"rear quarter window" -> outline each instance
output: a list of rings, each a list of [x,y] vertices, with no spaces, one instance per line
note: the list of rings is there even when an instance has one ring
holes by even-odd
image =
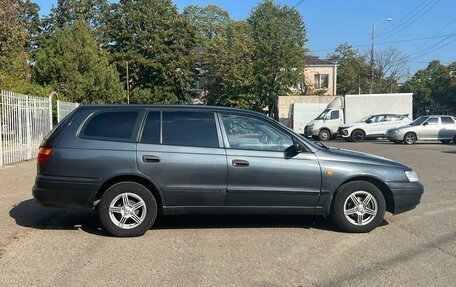
[[[136,139],[137,132],[140,124],[140,111],[107,111],[105,112],[101,112],[94,114],[87,120],[82,129],[80,135],[81,137],[86,138],[104,140],[135,141]]]

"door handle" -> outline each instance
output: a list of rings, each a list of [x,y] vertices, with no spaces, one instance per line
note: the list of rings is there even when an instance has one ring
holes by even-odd
[[[142,156],[142,158],[143,162],[148,163],[156,163],[160,162],[160,158],[157,156],[147,155],[146,155]]]
[[[245,160],[235,159],[233,160],[232,161],[232,165],[235,167],[247,167],[249,166],[249,162]]]

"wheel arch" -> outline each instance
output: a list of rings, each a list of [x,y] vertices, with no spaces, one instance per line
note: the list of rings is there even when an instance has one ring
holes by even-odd
[[[407,134],[411,134],[410,133],[415,135],[416,140],[418,140],[418,134],[414,131],[407,131],[409,132],[405,132],[403,137],[402,139],[405,143],[405,138]]]
[[[394,210],[394,198],[392,192],[388,186],[381,180],[373,176],[368,176],[362,175],[364,176],[356,176],[346,180],[340,184],[334,192],[331,198],[330,210],[326,210],[330,212],[331,212],[333,207],[334,200],[333,199],[336,195],[340,187],[345,184],[350,182],[357,181],[363,181],[368,182],[376,186],[382,193],[385,199],[386,206],[386,210],[392,213]]]
[[[366,136],[366,131],[362,128],[357,128],[353,129],[353,130],[350,134],[351,137],[355,131],[359,131],[363,132],[364,136]]]
[[[152,193],[155,198],[157,202],[157,208],[160,209],[163,207],[164,202],[161,194],[155,183],[148,179],[144,177],[137,175],[119,175],[111,178],[107,180],[102,184],[94,198],[93,203],[93,207],[97,206],[101,198],[108,188],[112,186],[117,183],[122,182],[129,181],[138,183],[144,186]]]
[[[332,134],[331,129],[327,127],[321,127],[318,131],[318,136],[319,134],[322,130],[325,130],[329,132],[329,135],[331,138]]]

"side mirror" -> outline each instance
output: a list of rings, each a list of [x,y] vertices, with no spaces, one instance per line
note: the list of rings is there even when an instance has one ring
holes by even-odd
[[[300,142],[296,141],[294,141],[293,148],[294,152],[296,153],[300,153],[304,151],[305,149],[305,148]]]
[[[423,126],[427,126],[429,123],[428,122],[424,122],[423,125]]]

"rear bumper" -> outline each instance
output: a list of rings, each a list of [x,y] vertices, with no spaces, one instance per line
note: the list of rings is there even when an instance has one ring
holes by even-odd
[[[394,204],[394,209],[393,214],[397,214],[411,210],[415,208],[420,202],[424,189],[423,185],[419,182],[388,182],[386,183],[392,192],[393,196]]]
[[[98,191],[101,186],[101,182],[97,179],[54,176],[37,175],[35,184],[32,190],[33,197],[43,206],[54,207],[90,208],[93,208],[93,202]]]

